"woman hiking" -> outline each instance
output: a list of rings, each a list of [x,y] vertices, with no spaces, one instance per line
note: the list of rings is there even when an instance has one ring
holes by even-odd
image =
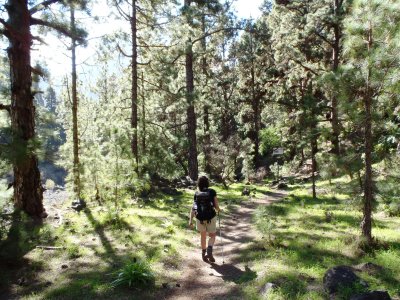
[[[217,211],[219,213],[220,209],[218,203],[216,191],[209,188],[209,179],[205,176],[200,176],[197,183],[198,187],[198,191],[195,192],[193,205],[190,212],[189,223],[189,227],[193,228],[193,217],[196,216],[196,228],[200,233],[201,239],[202,259],[206,262],[215,262],[213,255],[213,248],[216,238]],[[208,242],[208,248],[206,242],[208,232],[209,239]]]

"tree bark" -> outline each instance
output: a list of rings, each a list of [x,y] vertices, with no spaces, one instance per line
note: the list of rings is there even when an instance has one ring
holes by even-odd
[[[79,200],[81,192],[80,172],[79,149],[79,143],[78,120],[78,106],[77,83],[76,60],[76,39],[72,38],[71,41],[71,47],[72,57],[71,61],[72,65],[72,70],[71,74],[72,78],[72,110],[73,132],[73,164],[74,186],[74,194]],[[71,5],[71,29],[74,33],[75,29],[75,15],[73,6]]]
[[[363,218],[361,224],[362,236],[366,239],[368,243],[372,243],[372,205],[374,200],[373,189],[372,155],[372,115],[371,111],[372,105],[372,93],[371,89],[370,82],[371,71],[368,65],[368,72],[366,86],[366,90],[364,98],[364,106],[365,114],[364,125],[365,131],[364,135],[365,151],[365,174],[364,189]],[[373,42],[372,35],[372,25],[370,24],[368,35],[368,52],[369,52]]]
[[[314,200],[317,198],[316,189],[316,178],[315,174],[317,170],[317,166],[316,155],[318,151],[317,138],[314,133],[313,136],[311,138],[311,147],[312,165],[312,186],[313,198]]]
[[[142,87],[142,92],[141,90],[142,98],[142,116],[141,114],[142,121],[141,119],[142,125],[142,130],[141,128],[142,133],[141,137],[142,141],[142,155],[145,155],[146,149],[146,120],[145,101],[144,80],[144,77],[143,70],[141,75]]]
[[[131,128],[133,132],[132,134],[131,147],[132,153],[134,157],[136,164],[135,170],[138,174],[139,163],[138,150],[138,107],[137,103],[138,99],[138,65],[137,61],[138,57],[137,46],[137,15],[136,0],[132,0],[132,15],[130,19],[131,30],[132,44],[131,74]]]
[[[186,51],[186,86],[187,90],[186,94],[187,104],[187,131],[189,148],[188,151],[188,167],[189,175],[192,180],[197,180],[198,176],[197,146],[197,138],[196,133],[197,123],[194,105],[194,86],[193,63],[193,57],[192,44],[190,39],[187,44]]]
[[[337,71],[339,66],[340,52],[340,42],[342,34],[341,33],[341,24],[339,18],[340,17],[341,1],[337,0],[333,0],[334,2],[334,11],[335,21],[333,27],[334,38],[333,42],[332,51],[332,70],[335,74]],[[339,137],[340,133],[338,111],[338,101],[337,96],[335,91],[332,97],[332,116],[331,120],[332,132],[332,138],[331,140],[333,148],[332,149],[332,153],[339,155],[340,153],[340,146]]]
[[[187,111],[187,130],[188,142],[189,146],[188,149],[188,169],[189,175],[192,180],[197,180],[198,176],[197,146],[197,138],[196,134],[197,124],[196,115],[194,105],[194,85],[193,62],[193,53],[192,42],[190,38],[187,42],[186,49],[185,57],[186,59],[185,63],[186,75],[186,89]],[[190,27],[193,25],[192,16],[191,18],[190,13],[187,17],[187,21]],[[192,0],[185,0],[184,5],[189,8]]]
[[[21,209],[31,216],[41,218],[47,216],[43,206],[43,193],[38,166],[38,160],[35,154],[28,149],[29,144],[35,136],[35,108],[33,102],[34,97],[31,90],[32,82],[31,72],[30,49],[32,42],[32,37],[30,31],[30,14],[28,8],[27,0],[9,0],[6,6],[9,18],[7,22],[11,33],[8,35],[9,43],[8,54],[10,66],[11,96],[11,104],[10,108],[11,124],[14,134],[14,138],[23,145],[25,151],[21,157],[16,157],[13,168],[14,172],[14,202],[16,207]]]
[[[209,111],[209,107],[206,102],[203,109],[204,113],[203,122],[204,120],[204,144],[203,142],[204,160],[205,172],[210,175],[212,170],[211,167],[211,139],[210,134]],[[207,47],[205,33],[206,35],[206,23],[205,16],[203,13],[202,18],[202,32],[204,36],[201,42],[203,50],[202,65],[202,70],[203,74],[206,79],[206,84],[208,79],[207,64],[206,53]]]
[[[260,124],[260,100],[255,93],[255,77],[254,62],[252,62],[251,72],[252,94],[252,100],[253,118],[254,138],[253,136],[254,148],[254,156],[253,160],[255,169],[257,170],[260,166],[259,150],[260,144],[259,138]]]

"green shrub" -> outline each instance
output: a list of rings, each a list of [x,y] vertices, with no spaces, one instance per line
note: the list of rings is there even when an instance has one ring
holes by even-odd
[[[387,210],[388,213],[390,217],[400,216],[400,203],[393,202],[389,204]]]
[[[70,244],[72,245],[67,246],[66,250],[68,258],[73,259],[77,258],[81,256],[82,256],[79,245],[74,244]]]
[[[115,273],[116,279],[111,283],[113,287],[124,286],[132,288],[142,288],[146,287],[153,286],[155,282],[155,277],[150,267],[146,262],[140,261],[128,262],[123,268],[122,268]]]

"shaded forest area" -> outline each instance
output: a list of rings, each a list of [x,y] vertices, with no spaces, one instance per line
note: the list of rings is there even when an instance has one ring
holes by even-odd
[[[167,266],[177,268],[182,257],[179,248],[192,245],[184,228],[196,180],[203,173],[213,181],[228,214],[250,199],[267,197],[273,188],[285,189],[281,204],[255,209],[254,226],[264,235],[241,254],[244,261],[258,261],[260,270],[273,259],[300,264],[309,278],[323,278],[323,271],[337,263],[355,264],[367,256],[389,269],[400,262],[400,246],[398,242],[400,207],[400,2],[395,0],[288,0],[264,1],[259,19],[241,19],[233,9],[231,1],[209,0],[167,0],[41,1],[8,0],[1,3],[0,26],[1,41],[6,51],[1,52],[0,113],[0,265],[17,270],[27,264],[39,273],[48,267],[38,262],[43,252],[33,253],[37,246],[64,247],[65,253],[53,256],[56,263],[95,255],[103,274],[111,273],[133,258],[121,250],[122,245],[144,260],[155,264],[156,273]],[[54,35],[68,54],[64,77],[55,77],[46,60],[60,53],[41,53],[42,59],[35,61],[31,57],[42,45],[54,40]],[[313,299],[303,285],[281,270],[275,270],[278,277],[282,275],[292,286],[281,285],[275,299]],[[89,283],[93,290],[84,297],[110,297],[110,280],[105,284],[88,269],[88,282],[66,277],[59,282],[75,281],[77,291]],[[389,291],[393,297],[400,297],[398,272],[385,270],[373,284]],[[273,279],[272,272],[257,283],[245,273],[239,282],[244,298],[255,298],[260,286]],[[27,296],[28,292],[8,289],[10,282],[23,278],[16,272],[0,278],[8,294]],[[63,286],[38,297],[82,297]],[[108,23],[116,30],[92,40],[90,30]],[[79,55],[89,43],[96,43],[96,51],[87,65]],[[313,230],[320,252],[310,246],[310,238],[289,230]],[[326,229],[339,244],[329,244],[316,226],[326,222]],[[84,237],[97,234],[83,251],[77,246],[85,240],[72,237],[78,233]],[[339,259],[326,255],[341,243],[345,252]],[[304,246],[321,259],[312,272],[312,258],[299,247]],[[132,264],[146,274],[148,265]],[[315,291],[315,299],[327,296],[322,291]],[[163,253],[173,253],[177,261],[164,257]],[[33,291],[49,288],[44,282]],[[305,257],[301,262],[295,261],[295,255]],[[100,16],[98,7],[108,8]],[[309,224],[301,220],[310,214]],[[350,233],[352,241],[343,238]],[[282,249],[291,249],[283,255]]]

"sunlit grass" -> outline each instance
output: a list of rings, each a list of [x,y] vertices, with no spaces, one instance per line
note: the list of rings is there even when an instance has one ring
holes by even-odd
[[[371,284],[371,289],[386,290],[393,296],[400,297],[399,282],[400,273],[398,269],[400,254],[400,222],[398,218],[389,218],[383,214],[375,214],[373,234],[385,247],[368,254],[359,249],[358,240],[360,233],[359,225],[362,217],[358,207],[351,205],[350,196],[342,191],[335,189],[338,184],[343,187],[350,182],[347,178],[341,178],[330,181],[323,181],[318,183],[318,199],[313,199],[310,195],[311,184],[289,186],[289,193],[286,199],[269,207],[259,207],[255,215],[255,220],[257,227],[263,235],[262,239],[253,243],[243,255],[243,260],[255,264],[255,269],[263,275],[243,288],[250,299],[260,299],[259,290],[265,283],[270,282],[276,283],[279,287],[269,294],[268,299],[326,299],[326,295],[322,287],[322,279],[326,271],[333,266],[342,265],[356,265],[363,262],[373,262],[383,267],[384,271],[374,275],[363,273],[358,275]]]

